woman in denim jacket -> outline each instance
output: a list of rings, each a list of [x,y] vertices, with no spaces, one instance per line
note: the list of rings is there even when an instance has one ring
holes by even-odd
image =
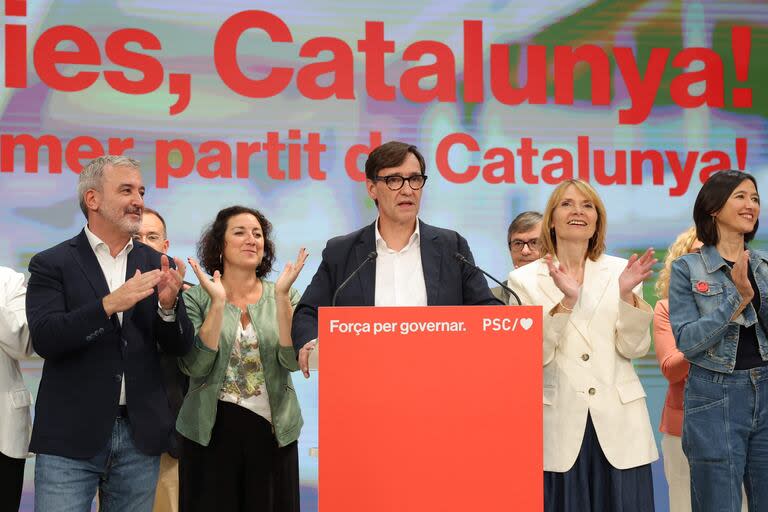
[[[725,171],[713,175],[703,186],[696,199],[693,214],[698,238],[704,243],[699,252],[683,256],[673,263],[669,296],[670,322],[679,348],[691,364],[685,388],[682,445],[690,465],[692,511],[740,511],[742,498],[741,489],[743,481],[751,512],[768,510],[768,342],[765,331],[768,320],[768,255],[745,248],[757,232],[760,203],[754,176],[738,171]]]
[[[195,344],[188,354],[180,359],[180,367],[190,378],[190,388],[177,419],[177,429],[184,437],[180,463],[181,511],[219,511],[299,512],[299,485],[297,440],[303,423],[290,375],[298,366],[290,335],[293,308],[298,303],[299,293],[291,287],[303,266],[307,255],[302,248],[295,264],[288,262],[275,283],[263,278],[271,271],[274,258],[274,246],[270,237],[272,226],[261,212],[241,206],[233,206],[220,211],[212,225],[202,236],[198,249],[202,265],[214,278],[206,277],[195,260],[189,261],[201,284],[184,292],[188,314],[196,330]]]

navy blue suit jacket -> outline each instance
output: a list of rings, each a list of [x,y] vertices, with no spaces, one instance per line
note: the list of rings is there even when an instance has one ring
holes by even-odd
[[[504,305],[491,292],[483,275],[469,266],[459,263],[453,255],[458,252],[474,263],[473,257],[466,240],[457,232],[432,226],[419,221],[421,257],[427,294],[427,305]],[[370,224],[360,230],[329,240],[322,254],[322,262],[296,308],[293,316],[292,333],[294,347],[297,351],[307,342],[317,337],[317,307],[331,305],[333,294],[341,283],[363,262],[370,252],[375,251],[375,224]],[[375,297],[375,259],[364,266],[358,274],[337,296],[336,306],[373,306]]]
[[[105,447],[111,435],[118,409],[122,374],[125,378],[128,413],[137,449],[147,454],[158,455],[167,450],[174,428],[165,390],[158,351],[158,342],[164,352],[181,356],[193,345],[194,330],[187,316],[183,301],[180,296],[176,309],[176,322],[165,322],[159,316],[157,291],[123,313],[122,326],[115,315],[107,317],[101,301],[109,292],[107,282],[83,230],[78,236],[40,253],[32,258],[26,300],[27,316],[34,349],[45,361],[37,398],[30,451],[73,458],[90,458]],[[135,240],[133,248],[128,254],[126,279],[132,277],[137,269],[144,272],[160,268],[160,253]]]

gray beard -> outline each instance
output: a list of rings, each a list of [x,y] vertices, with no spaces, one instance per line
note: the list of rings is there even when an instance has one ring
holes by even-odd
[[[141,225],[141,221],[135,222],[130,221],[127,217],[114,218],[117,217],[111,213],[114,213],[110,211],[108,212],[100,212],[103,218],[111,223],[115,224],[121,231],[131,236],[135,235],[140,229]]]

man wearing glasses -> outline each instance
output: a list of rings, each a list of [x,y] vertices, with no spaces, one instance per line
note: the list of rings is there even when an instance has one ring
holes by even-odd
[[[174,512],[179,510],[179,462],[181,442],[180,435],[176,433],[175,428],[168,451],[161,455],[159,475],[156,488],[153,512]],[[160,362],[168,401],[174,421],[177,417],[188,388],[188,377],[179,370],[177,362],[178,358],[174,354],[160,353]],[[138,232],[133,236],[133,240],[146,244],[160,253],[167,254],[170,246],[165,219],[158,211],[145,206],[143,210],[141,226]],[[182,286],[183,291],[192,286],[183,281]]]
[[[378,217],[375,222],[357,231],[328,241],[319,267],[294,312],[292,330],[292,337],[302,371],[308,376],[308,356],[315,346],[317,335],[317,307],[332,305],[336,293],[335,306],[354,306],[498,305],[502,303],[492,295],[482,274],[459,262],[455,256],[457,252],[473,262],[472,255],[466,240],[454,231],[431,226],[418,219],[421,196],[427,180],[424,159],[415,146],[393,141],[384,144],[371,152],[365,165],[367,192],[378,208]],[[339,290],[340,285],[361,265],[359,272],[344,288]]]
[[[527,211],[520,214],[513,220],[508,229],[507,238],[508,245],[514,268],[518,268],[537,260],[540,256],[539,249],[539,239],[541,232],[542,218],[542,214],[534,211]],[[496,287],[491,290],[495,296],[506,303],[509,303],[509,294],[500,287]]]

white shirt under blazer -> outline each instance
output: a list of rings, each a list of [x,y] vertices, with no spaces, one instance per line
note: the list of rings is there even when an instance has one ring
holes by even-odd
[[[24,275],[5,267],[0,267],[0,452],[11,458],[24,458],[28,455],[31,427],[31,415],[30,408],[32,397],[24,384],[18,361],[27,358],[33,353],[25,313],[25,296]]]
[[[656,460],[658,455],[645,399],[646,394],[632,364],[632,359],[644,356],[649,351],[651,339],[649,326],[653,316],[652,308],[642,299],[642,283],[634,289],[638,302],[637,308],[620,300],[618,279],[628,260],[602,254],[596,262],[587,259],[579,298],[571,314],[560,313],[553,316],[548,313],[564,296],[551,279],[547,265],[543,258],[510,272],[508,284],[520,297],[523,305],[543,305],[543,412],[544,471],[566,472],[574,465],[582,444],[588,413],[590,413],[601,448],[611,465],[619,469],[638,467]]]

